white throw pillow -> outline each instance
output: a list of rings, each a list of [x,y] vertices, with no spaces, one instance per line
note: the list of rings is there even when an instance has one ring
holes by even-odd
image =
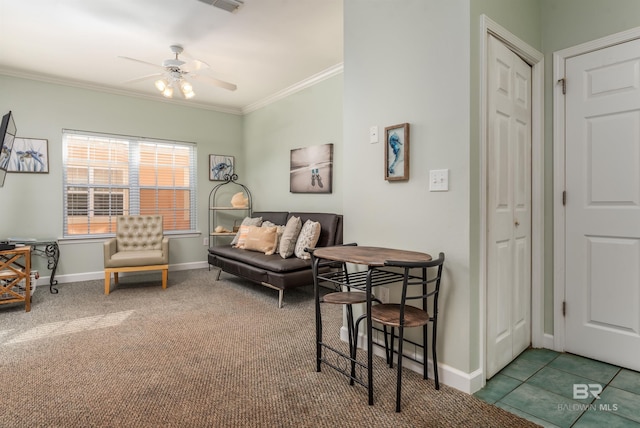
[[[282,258],[286,258],[290,257],[294,254],[295,248],[297,241],[302,225],[301,219],[298,217],[292,216],[288,221],[280,241],[279,248],[279,253]]]
[[[310,254],[304,250],[307,248],[314,248],[320,238],[321,227],[320,223],[309,220],[307,220],[302,227],[296,243],[294,252],[296,256],[301,259],[310,259]]]

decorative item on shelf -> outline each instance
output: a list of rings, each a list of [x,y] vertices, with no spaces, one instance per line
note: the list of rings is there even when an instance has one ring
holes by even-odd
[[[409,180],[409,167],[410,163],[409,154],[409,123],[405,123],[385,128],[385,180],[392,181]]]
[[[252,198],[250,190],[244,185],[238,182],[238,175],[234,173],[230,174],[225,173],[221,177],[222,182],[213,187],[209,195],[209,247],[215,245],[218,239],[222,239],[230,237],[239,231],[242,220],[246,217],[250,217],[252,212]],[[231,227],[232,220],[233,224],[232,231],[227,230]],[[236,192],[229,190],[234,188],[237,186]]]
[[[232,198],[231,199],[231,203],[232,207],[237,208],[246,208],[248,205],[248,197],[245,197],[244,193],[243,192],[239,192],[235,194],[234,194]]]

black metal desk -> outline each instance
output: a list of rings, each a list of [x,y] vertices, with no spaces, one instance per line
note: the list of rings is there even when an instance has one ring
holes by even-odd
[[[56,239],[37,239],[33,240],[29,239],[10,239],[9,242],[19,245],[26,245],[31,247],[31,253],[47,259],[47,268],[51,271],[49,283],[50,281],[50,293],[56,294],[60,291],[54,287],[58,282],[55,278],[55,276],[60,255],[59,246]]]
[[[349,245],[318,248],[312,251],[316,321],[316,358],[317,362],[316,371],[320,372],[322,362],[349,377],[367,388],[369,405],[373,405],[373,346],[371,317],[372,293],[372,287],[396,283],[403,280],[403,274],[388,269],[384,269],[385,261],[389,260],[415,262],[423,262],[432,260],[431,256],[426,253],[386,248]],[[367,353],[367,380],[364,381],[351,373],[347,373],[323,358],[323,349],[326,349],[363,368],[365,367],[349,355],[342,353],[323,342],[319,287],[319,283],[330,283],[337,287],[345,286],[349,288],[358,289],[366,292],[366,311]],[[318,268],[322,260],[368,266],[366,271],[347,274],[346,269],[321,273]]]

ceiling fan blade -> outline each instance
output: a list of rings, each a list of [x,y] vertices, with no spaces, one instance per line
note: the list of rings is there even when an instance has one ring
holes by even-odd
[[[166,68],[161,65],[155,64],[145,61],[133,58],[122,56],[117,56],[120,58],[131,61],[136,62],[154,67],[159,69],[166,70],[164,69]]]
[[[188,60],[188,63],[184,64],[182,68],[186,71],[191,72],[195,72],[204,69],[210,68],[209,64],[204,61],[191,57],[188,52],[183,51],[181,54],[184,59]]]
[[[194,74],[189,76],[203,80],[211,84],[231,91],[235,91],[238,87],[234,84],[217,79],[209,76],[201,75],[202,74],[196,75]]]
[[[183,71],[190,72],[196,72],[205,69],[209,69],[210,67],[206,62],[195,59],[191,59],[188,63],[185,64],[181,67]]]
[[[153,79],[155,78],[164,76],[164,73],[154,73],[152,74],[151,74],[132,79],[126,81],[123,83],[134,83],[147,80]]]

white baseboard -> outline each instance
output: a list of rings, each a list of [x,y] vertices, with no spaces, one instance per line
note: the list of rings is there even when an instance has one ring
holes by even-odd
[[[59,284],[95,280],[104,280],[104,271],[98,271],[96,272],[87,272],[75,274],[57,275],[55,277]],[[193,262],[178,264],[169,265],[169,271],[179,271],[206,268],[210,265],[205,260],[200,262]],[[50,276],[40,276],[40,277],[35,284],[39,287],[49,286]],[[120,273],[120,277],[125,277],[131,275],[142,274],[134,272],[128,273]]]
[[[439,370],[439,381],[442,383],[459,390],[468,394],[472,394],[482,388],[482,371],[479,369],[471,373],[467,373],[447,365],[439,362],[438,366]],[[423,375],[423,364],[408,359],[403,360],[403,367]],[[375,355],[385,358],[384,349],[384,342],[379,340],[374,340],[374,343],[379,343],[383,347],[375,346],[373,350]],[[358,347],[363,350],[366,349],[366,336],[360,333],[358,336]],[[340,332],[340,339],[345,342],[348,342],[348,331],[346,326],[342,326]],[[428,358],[427,363],[428,376],[432,379],[434,375],[433,366],[433,361]],[[421,359],[419,355],[415,355],[416,359]]]
[[[545,333],[543,336],[543,346],[546,350],[547,349],[555,350],[555,340],[554,335]]]

